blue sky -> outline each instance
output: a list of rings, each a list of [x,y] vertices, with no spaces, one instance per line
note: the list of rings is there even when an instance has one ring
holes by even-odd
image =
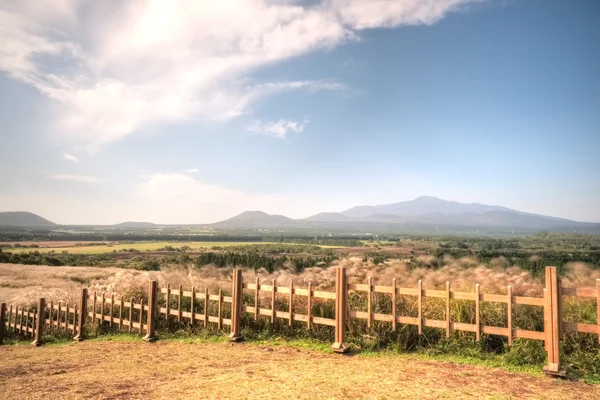
[[[381,0],[266,1],[248,0],[213,2],[132,2],[66,0],[34,3],[7,1],[0,9],[0,91],[0,180],[0,210],[28,210],[60,223],[113,223],[130,220],[176,223],[214,222],[251,208],[300,218],[323,211],[340,211],[355,205],[391,203],[429,194],[451,200],[497,204],[520,210],[600,223],[600,4],[593,0],[435,0],[430,2]]]

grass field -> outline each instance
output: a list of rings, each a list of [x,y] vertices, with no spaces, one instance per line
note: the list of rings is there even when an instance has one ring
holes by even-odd
[[[411,355],[385,355],[377,357],[341,356],[317,349],[274,343],[210,343],[205,340],[163,340],[150,344],[133,337],[122,339],[116,341],[92,340],[76,343],[49,344],[40,348],[24,345],[0,346],[0,382],[2,398],[44,399],[111,398],[170,398],[237,399],[253,398],[340,399],[345,398],[368,399],[516,399],[600,399],[600,387],[548,378],[539,373],[511,372],[502,369],[433,360]]]
[[[54,242],[52,247],[44,247],[38,243],[39,248],[12,248],[4,250],[16,253],[20,253],[34,251],[38,251],[42,253],[54,252],[59,253],[65,251],[74,254],[95,254],[110,253],[117,251],[132,249],[138,250],[143,252],[148,251],[155,251],[169,245],[174,248],[179,248],[183,246],[189,246],[194,251],[206,250],[215,247],[224,247],[250,245],[282,244],[271,242],[165,242],[145,242],[129,244],[98,245],[96,246],[61,246]],[[336,248],[340,246],[319,246],[323,248]],[[287,245],[294,245],[292,244],[284,244]]]
[[[186,288],[195,285],[199,287],[213,287],[218,282],[223,282],[227,285],[230,269],[221,270],[209,267],[199,270],[182,268],[166,269],[162,271],[145,271],[108,267],[63,267],[11,264],[0,264],[0,302],[24,306],[34,306],[39,297],[44,297],[48,300],[76,302],[81,287],[87,287],[93,290],[123,293],[138,290],[145,291],[149,280],[156,279],[163,285],[170,281],[173,285],[183,284]]]

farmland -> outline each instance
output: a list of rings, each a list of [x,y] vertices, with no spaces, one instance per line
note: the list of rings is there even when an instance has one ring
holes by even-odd
[[[157,242],[113,243],[105,244],[91,245],[87,243],[78,244],[73,242],[66,242],[66,246],[58,242],[35,242],[36,247],[28,247],[10,248],[10,251],[16,253],[24,253],[34,250],[43,253],[57,253],[66,252],[74,254],[99,254],[128,251],[133,250],[141,252],[148,252],[165,251],[164,249],[172,248],[174,252],[185,246],[188,252],[196,252],[214,248],[215,247],[231,247],[238,246],[255,245],[257,242],[189,242],[159,241]],[[273,242],[261,242],[262,245],[277,244]],[[323,245],[322,248],[336,248],[340,246],[329,246]],[[27,246],[27,242],[14,243],[23,246]],[[12,244],[6,242],[0,244],[7,246]]]

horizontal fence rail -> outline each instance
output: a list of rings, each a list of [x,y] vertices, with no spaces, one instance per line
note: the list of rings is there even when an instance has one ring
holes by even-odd
[[[231,293],[225,294],[221,288],[211,293],[209,289],[197,290],[193,285],[189,290],[182,287],[172,288],[170,283],[160,289],[156,280],[149,283],[147,298],[116,298],[114,294],[98,293],[82,289],[78,304],[46,302],[44,298],[40,298],[36,309],[0,304],[0,343],[8,334],[34,339],[33,344],[41,345],[44,330],[53,330],[73,335],[75,340],[85,340],[85,325],[90,323],[109,329],[145,334],[144,340],[152,341],[157,339],[156,328],[157,321],[223,329],[228,325],[232,341],[242,340],[240,324],[245,314],[255,321],[262,318],[271,323],[282,320],[290,327],[303,325],[308,331],[322,325],[333,327],[335,332],[334,352],[344,352],[349,349],[345,341],[346,329],[351,320],[363,321],[368,329],[376,322],[390,324],[389,329],[394,331],[403,325],[416,326],[420,336],[425,328],[441,329],[448,338],[454,331],[475,333],[475,341],[481,340],[481,334],[505,336],[509,346],[517,339],[543,340],[549,358],[543,371],[553,375],[564,375],[560,365],[560,342],[565,332],[577,332],[597,335],[600,344],[600,279],[596,281],[596,287],[563,287],[554,267],[546,267],[544,297],[529,297],[513,295],[512,286],[507,286],[505,294],[481,293],[480,284],[475,285],[472,292],[456,291],[448,281],[444,290],[424,288],[421,280],[416,287],[398,287],[394,278],[391,285],[376,285],[370,276],[365,283],[348,283],[345,268],[336,268],[335,291],[316,290],[311,282],[305,287],[296,287],[293,281],[286,286],[277,285],[276,279],[262,283],[258,277],[252,282],[244,282],[241,269],[234,270]],[[596,324],[563,321],[562,308],[566,297],[591,300],[596,299],[597,315]],[[522,329],[514,324],[519,310],[518,306],[537,307],[544,316],[542,330]],[[506,326],[492,326],[482,323],[485,313],[482,306],[489,303],[501,304],[506,313]],[[474,302],[470,322],[455,321],[451,317],[451,306],[455,301]],[[426,318],[430,301],[444,306],[444,319]],[[366,310],[350,309],[349,296],[366,297]],[[409,300],[415,315],[404,315],[397,310]],[[378,304],[391,304],[389,313],[378,312]]]
[[[216,323],[219,330],[222,329],[223,325],[231,326],[232,322],[230,318],[223,318],[223,312],[224,304],[232,304],[232,297],[223,295],[222,289],[219,289],[218,294],[210,294],[208,287],[202,292],[197,292],[194,286],[190,291],[184,291],[181,284],[178,289],[172,289],[169,283],[167,287],[160,289],[160,293],[164,295],[165,306],[158,309],[159,313],[167,318],[171,317],[175,318],[179,322],[187,320],[192,324],[196,322],[202,322],[204,327],[207,327],[209,323]],[[182,305],[183,299],[189,299],[190,305],[189,310],[183,310]],[[216,307],[216,315],[209,315],[210,306]],[[177,298],[173,304],[172,300],[173,297]],[[197,308],[199,304],[203,307],[201,309]],[[175,303],[176,308],[170,308]]]
[[[261,284],[257,278],[256,283],[244,283],[242,288],[254,292],[254,304],[250,306],[243,306],[243,311],[253,315],[255,320],[262,316],[268,316],[273,324],[277,318],[287,320],[290,326],[296,321],[305,322],[307,330],[312,328],[313,324],[330,326],[334,327],[336,323],[335,319],[314,316],[312,312],[312,306],[314,299],[332,300],[336,300],[336,294],[332,292],[312,290],[312,283],[305,289],[299,288],[295,288],[292,281],[289,286],[277,286],[274,278],[270,284]],[[306,297],[306,313],[299,313],[294,310],[294,296]],[[287,295],[288,311],[276,310],[277,295]],[[261,297],[261,293],[268,293],[268,297],[270,301],[270,308],[261,308],[259,303]]]

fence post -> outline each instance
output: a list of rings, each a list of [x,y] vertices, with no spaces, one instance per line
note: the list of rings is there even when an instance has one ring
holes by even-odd
[[[232,295],[231,318],[231,332],[228,339],[235,342],[243,340],[240,327],[241,325],[243,294],[243,284],[242,269],[235,269],[233,272]]]
[[[598,334],[598,341],[600,344],[600,279],[596,279],[596,286],[597,306],[597,316]]]
[[[38,303],[36,314],[36,322],[34,342],[31,343],[36,346],[40,346],[42,343],[43,329],[44,325],[45,303],[45,298],[39,298]]]
[[[560,361],[560,348],[559,344],[562,321],[561,306],[562,299],[560,287],[561,283],[557,275],[556,267],[545,267],[545,280],[544,317],[545,345],[548,356],[547,365],[542,369],[546,374],[558,376],[565,376],[565,371],[561,370]]]
[[[77,341],[81,341],[86,339],[85,324],[88,314],[87,306],[88,290],[87,288],[81,288],[81,295],[79,303],[79,313],[77,323],[77,334],[73,339]]]
[[[0,306],[0,344],[2,344],[5,334],[6,330],[5,325],[7,320],[6,315],[6,303],[1,303]]]
[[[157,300],[158,282],[154,280],[149,282],[148,295],[148,300],[147,329],[147,333],[143,340],[150,342],[154,341],[158,339],[158,337],[156,334],[156,310]],[[140,313],[143,313],[143,302],[141,310],[140,308]]]
[[[349,349],[345,343],[345,335],[346,321],[348,313],[348,296],[347,298],[348,289],[346,271],[345,267],[336,268],[336,298],[335,321],[336,321],[335,328],[335,342],[332,346],[332,351],[339,353],[346,353]]]

